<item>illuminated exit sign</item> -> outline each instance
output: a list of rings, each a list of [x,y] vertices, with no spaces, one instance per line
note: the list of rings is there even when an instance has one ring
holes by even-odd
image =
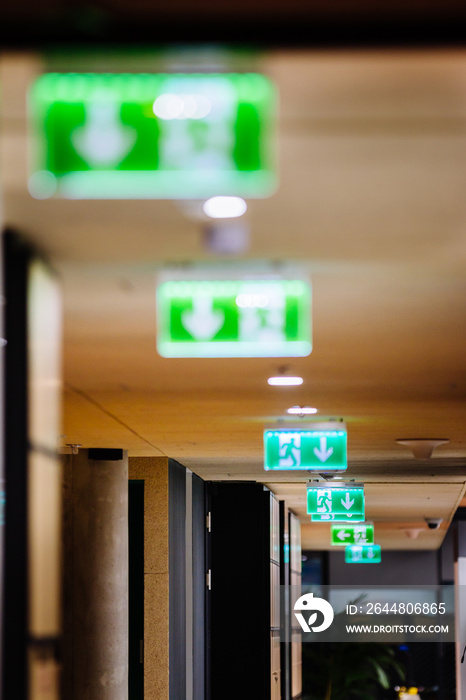
[[[345,548],[345,563],[381,563],[381,549],[380,545],[373,544],[363,545],[354,545],[350,545]]]
[[[351,524],[349,523],[344,525],[332,524],[331,529],[331,544],[336,546],[358,544],[374,544],[374,527],[373,523],[365,523]]]
[[[364,522],[365,518],[365,514],[331,514],[325,513],[323,514],[311,514],[311,522],[350,522],[355,523]]]
[[[272,357],[305,356],[312,352],[311,337],[310,284],[300,280],[289,281],[272,279],[251,281],[167,281],[159,285],[156,292],[157,308],[157,347],[159,354],[165,357]]]
[[[318,515],[333,514],[337,515],[342,514],[346,516],[351,515],[357,515],[364,516],[365,511],[364,492],[363,484],[348,482],[350,483],[320,482],[321,483],[308,482],[307,489],[307,513]]]
[[[71,198],[205,198],[215,195],[268,196],[275,190],[274,139],[275,89],[270,80],[261,74],[44,74],[33,84],[29,97],[30,117],[34,147],[30,183],[30,193],[41,199],[56,194]]]
[[[300,424],[299,428],[271,428],[264,431],[264,470],[293,470],[342,471],[347,469],[347,435],[344,424],[339,423],[330,428],[325,429],[329,424]]]

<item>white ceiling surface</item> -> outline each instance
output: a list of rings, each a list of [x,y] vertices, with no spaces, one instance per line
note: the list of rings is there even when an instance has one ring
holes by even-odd
[[[3,116],[1,140],[4,220],[36,241],[47,253],[62,275],[65,295],[65,441],[96,447],[117,446],[129,449],[130,454],[167,454],[207,479],[253,479],[265,482],[308,523],[305,511],[305,472],[265,473],[262,464],[262,432],[265,424],[283,418],[288,405],[309,404],[318,407],[317,419],[343,418],[348,426],[348,476],[366,482],[366,517],[376,522],[376,540],[387,548],[434,548],[440,545],[447,525],[463,495],[466,478],[466,196],[466,52],[275,52],[255,59],[250,68],[264,70],[276,83],[280,101],[278,128],[279,190],[269,199],[251,200],[245,220],[251,229],[251,249],[238,260],[298,261],[309,269],[313,285],[313,352],[307,359],[173,360],[160,358],[155,351],[155,273],[169,263],[231,263],[230,259],[206,251],[200,218],[190,217],[182,203],[167,201],[35,201],[27,193],[26,85],[41,66],[34,56],[4,56],[1,65]],[[451,441],[437,449],[430,460],[415,460],[396,438],[445,437]],[[304,377],[304,386],[291,389],[268,388],[266,378],[283,363]],[[329,548],[328,524],[305,524],[302,529],[306,546]],[[444,518],[440,531],[427,531],[424,517]]]

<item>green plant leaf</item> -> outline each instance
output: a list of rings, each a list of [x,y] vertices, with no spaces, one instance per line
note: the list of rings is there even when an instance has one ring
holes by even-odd
[[[376,672],[378,683],[386,690],[389,686],[389,680],[387,674],[379,663],[373,659],[368,658],[368,662],[372,665]]]

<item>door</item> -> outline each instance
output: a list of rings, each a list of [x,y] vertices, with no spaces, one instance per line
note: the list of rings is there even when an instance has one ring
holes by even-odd
[[[144,480],[129,480],[128,505],[129,577],[129,700],[144,700],[144,651],[143,647],[144,633]]]

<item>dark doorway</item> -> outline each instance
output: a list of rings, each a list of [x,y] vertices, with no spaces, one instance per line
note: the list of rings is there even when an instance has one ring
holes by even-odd
[[[129,565],[129,697],[133,700],[144,700],[144,668],[143,659],[144,627],[144,480],[129,480],[128,507]]]

